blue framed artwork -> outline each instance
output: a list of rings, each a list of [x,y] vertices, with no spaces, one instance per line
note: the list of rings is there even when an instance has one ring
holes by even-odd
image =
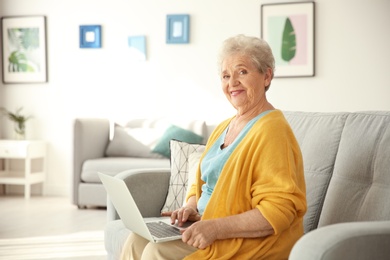
[[[174,15],[167,15],[167,26],[166,39],[166,43],[171,44],[185,44],[189,43],[189,30],[190,16],[186,14],[176,14]]]
[[[133,60],[144,61],[146,60],[146,37],[144,36],[132,36],[128,37],[128,45],[130,49],[130,53]]]
[[[81,25],[80,28],[80,48],[101,48],[102,45],[101,40],[102,39],[101,32],[101,25]]]

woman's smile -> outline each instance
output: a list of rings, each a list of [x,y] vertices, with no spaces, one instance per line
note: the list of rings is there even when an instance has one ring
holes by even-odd
[[[237,96],[243,92],[245,91],[243,90],[233,90],[235,91],[231,91],[230,94],[230,95],[234,97],[235,96]]]

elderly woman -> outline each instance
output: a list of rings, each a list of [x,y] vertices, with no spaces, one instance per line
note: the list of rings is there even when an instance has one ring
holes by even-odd
[[[196,182],[191,186],[185,207],[162,215],[171,216],[172,223],[176,222],[180,225],[187,221],[196,221],[183,232],[182,240],[158,244],[154,244],[134,234],[130,235],[122,255],[123,259],[278,259],[287,259],[290,251],[294,244],[303,234],[303,217],[306,211],[305,187],[302,158],[299,146],[291,129],[280,110],[275,109],[267,100],[266,93],[273,79],[274,61],[271,49],[265,41],[257,38],[240,35],[225,40],[220,57],[220,74],[223,92],[228,100],[237,111],[236,115],[224,121],[216,127],[209,139],[199,165]]]

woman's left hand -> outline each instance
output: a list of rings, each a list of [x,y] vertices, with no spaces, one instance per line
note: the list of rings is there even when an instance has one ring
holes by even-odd
[[[212,244],[217,238],[217,227],[213,220],[202,220],[204,221],[199,221],[194,223],[183,232],[182,237],[182,241],[187,244],[194,247],[201,249],[203,249]]]

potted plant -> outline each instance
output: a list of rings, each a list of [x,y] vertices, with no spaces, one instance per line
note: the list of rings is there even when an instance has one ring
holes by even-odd
[[[0,108],[0,112],[4,115],[8,117],[13,123],[14,121],[14,130],[16,134],[16,139],[25,139],[25,135],[26,121],[32,117],[33,116],[25,116],[21,114],[22,107],[21,107],[17,109],[15,113],[13,113],[4,108]]]

